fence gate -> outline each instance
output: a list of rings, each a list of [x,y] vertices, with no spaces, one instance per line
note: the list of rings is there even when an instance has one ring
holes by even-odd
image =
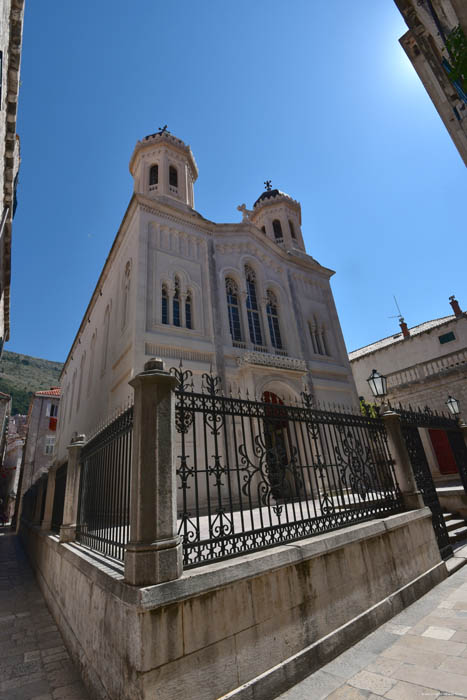
[[[453,555],[453,550],[450,541],[444,517],[418,428],[446,428],[445,423],[451,423],[450,419],[438,415],[427,409],[423,411],[406,410],[400,407],[398,411],[401,417],[401,428],[403,436],[409,455],[417,486],[422,495],[425,505],[431,509],[434,532],[436,536],[441,555],[445,559]]]

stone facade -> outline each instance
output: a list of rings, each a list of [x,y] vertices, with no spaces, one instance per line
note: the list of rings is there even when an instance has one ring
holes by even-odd
[[[28,417],[27,431],[21,473],[20,495],[24,494],[42,475],[48,471],[54,460],[55,454],[55,443],[57,431],[58,415],[60,400],[60,388],[53,387],[49,390],[35,392],[31,402]]]
[[[7,521],[13,517],[21,470],[22,459],[26,433],[27,428],[26,424],[27,416],[18,415],[10,417],[8,424],[8,431],[2,471],[5,479],[1,481],[3,504],[3,513]]]
[[[197,376],[211,369],[222,378],[225,389],[261,397],[265,391],[296,398],[305,386],[317,400],[355,406],[357,397],[329,280],[334,273],[306,254],[301,229],[301,205],[286,194],[268,187],[249,210],[241,204],[242,223],[217,224],[203,217],[194,208],[194,184],[199,172],[190,147],[164,130],[138,141],[129,165],[134,179],[134,193],[61,374],[63,394],[57,452],[58,462],[66,460],[66,448],[74,431],[88,436],[127,401],[132,391],[128,383],[153,355],[164,359],[167,368],[182,363]]]
[[[357,388],[358,393],[370,402],[374,401],[367,380],[374,368],[387,377],[388,399],[395,405],[400,402],[405,406],[422,407],[428,406],[439,412],[447,412],[446,401],[449,395],[456,397],[467,418],[467,314],[462,312],[455,299],[451,297],[451,303],[457,312],[452,315],[426,322],[409,329],[402,319],[402,332],[350,353],[349,357]]]
[[[458,89],[448,77],[449,52],[446,47],[446,39],[450,32],[459,25],[467,36],[467,13],[465,0],[395,0],[409,28],[408,32],[401,37],[400,42],[435,106],[464,162],[467,166],[467,95],[465,90]]]
[[[9,339],[10,326],[9,319],[11,259],[11,232],[15,206],[15,193],[16,181],[19,165],[19,141],[16,132],[16,120],[18,96],[24,5],[24,0],[0,0],[0,188],[2,205],[0,212],[0,352],[4,342]]]

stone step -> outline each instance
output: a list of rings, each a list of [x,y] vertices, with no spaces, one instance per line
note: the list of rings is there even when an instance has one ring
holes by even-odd
[[[455,516],[453,515],[455,514],[447,512],[443,512],[443,516],[445,520],[449,519]]]
[[[448,533],[450,542],[456,542],[462,540],[467,539],[467,525],[462,526],[464,527],[460,527],[454,530],[450,530]]]
[[[457,529],[465,525],[466,524],[464,519],[457,519],[451,518],[453,519],[445,520],[446,527],[448,531],[456,530]]]

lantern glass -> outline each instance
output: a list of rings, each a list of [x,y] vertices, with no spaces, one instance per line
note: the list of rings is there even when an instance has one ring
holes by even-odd
[[[451,396],[449,396],[447,401],[446,402],[446,406],[447,404],[449,410],[453,416],[455,416],[459,415],[459,404],[458,400]]]
[[[385,396],[387,392],[387,377],[381,374],[374,368],[370,376],[367,380],[369,384],[370,388],[372,392],[375,397],[380,398]]]

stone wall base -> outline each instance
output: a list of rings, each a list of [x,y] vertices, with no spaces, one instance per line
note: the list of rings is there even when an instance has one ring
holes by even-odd
[[[175,700],[187,696],[192,700],[217,700],[222,697],[238,700],[270,700],[327,662],[404,608],[448,575],[445,564],[441,561],[431,522],[431,512],[426,508],[354,526],[301,541],[185,572],[179,580],[141,589],[124,584],[122,572],[75,544],[60,544],[56,538],[24,525],[21,533],[42,590],[70,651],[81,667],[83,678],[96,698],[108,700]]]
[[[462,486],[455,486],[451,487],[438,487],[436,489],[441,506],[443,510],[461,515],[463,518],[467,518],[467,494]]]

